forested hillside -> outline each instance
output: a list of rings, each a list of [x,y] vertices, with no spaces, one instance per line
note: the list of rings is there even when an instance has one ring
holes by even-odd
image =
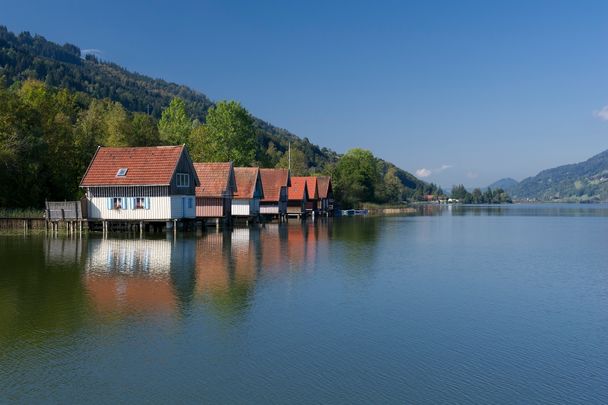
[[[542,171],[535,176],[524,179],[510,191],[513,198],[543,201],[608,201],[608,150],[607,150],[583,162],[565,165]]]
[[[59,45],[27,32],[16,35],[0,26],[0,161],[2,166],[0,206],[40,206],[46,198],[59,199],[74,198],[78,193],[78,181],[97,145],[145,145],[166,144],[176,140],[183,141],[192,150],[207,153],[208,140],[224,130],[233,131],[233,125],[219,119],[216,126],[207,125],[208,114],[216,105],[203,94],[187,87],[127,71],[114,63],[102,62],[91,56],[82,57],[79,47],[69,44]],[[246,131],[255,141],[254,163],[266,167],[287,165],[287,149],[290,142],[292,150],[292,169],[296,175],[328,173],[337,176],[352,176],[341,180],[345,184],[357,184],[367,189],[356,197],[343,195],[343,201],[357,205],[363,197],[378,202],[395,202],[437,192],[437,188],[421,181],[390,163],[374,157],[374,173],[354,179],[351,174],[340,169],[340,157],[336,152],[320,147],[250,115],[238,105],[227,102],[216,114],[244,121]],[[183,136],[173,136],[166,131],[181,131]]]
[[[509,178],[503,178],[493,183],[486,188],[492,189],[496,189],[499,188],[504,190],[508,192],[519,184],[518,183],[515,179]]]

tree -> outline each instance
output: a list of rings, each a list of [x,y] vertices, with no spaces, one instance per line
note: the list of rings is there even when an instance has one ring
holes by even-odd
[[[125,146],[129,146],[132,137],[131,133],[132,129],[127,112],[120,103],[106,101],[104,116],[103,120],[105,124],[105,136],[104,145],[118,147]]]
[[[472,197],[471,195],[473,205],[474,204],[479,204],[483,202],[484,200],[481,190],[479,188],[475,188],[472,193]]]
[[[204,125],[194,129],[190,149],[198,151],[203,161],[232,161],[235,166],[250,166],[256,164],[256,155],[259,149],[252,118],[248,111],[235,101],[221,101],[214,107],[210,108]]]
[[[268,161],[270,167],[276,167],[278,164],[283,154],[277,149],[275,143],[271,141],[270,141],[267,148],[266,153],[266,154]]]
[[[380,185],[381,187],[382,193],[378,196],[378,200],[382,202],[394,203],[402,201],[405,189],[402,183],[396,174],[396,170],[394,167],[390,167],[384,176],[383,181]]]
[[[185,103],[182,99],[175,97],[177,98],[173,98],[169,106],[163,110],[161,117],[158,123],[158,129],[161,141],[170,145],[179,145],[187,143],[191,131],[193,127],[192,121],[189,117],[186,111]]]
[[[355,206],[363,202],[369,202],[374,201],[376,185],[381,181],[376,159],[370,151],[358,148],[350,150],[343,156],[339,160],[336,167],[335,182],[335,187],[338,200],[347,206]]]
[[[288,152],[284,153],[279,160],[276,166],[278,168],[287,168],[291,167],[290,175],[297,176],[307,176],[309,173],[306,156],[303,152],[296,148],[291,148],[291,158],[289,157],[290,153]],[[290,162],[291,159],[291,166]]]
[[[155,146],[160,144],[161,142],[156,120],[152,117],[146,114],[140,113],[134,113],[131,122],[131,128],[130,135],[128,142],[130,146]]]

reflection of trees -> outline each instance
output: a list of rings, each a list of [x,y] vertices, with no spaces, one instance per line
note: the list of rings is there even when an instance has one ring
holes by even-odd
[[[519,204],[497,205],[467,205],[455,206],[451,209],[452,215],[459,216],[473,215],[478,216],[571,216],[575,217],[598,216],[603,217],[608,214],[608,210],[605,206],[597,205],[586,206],[577,204],[541,204]]]
[[[44,339],[46,335],[39,332],[45,330],[67,334],[79,328],[85,321],[86,295],[81,283],[80,270],[84,242],[76,239],[47,239],[43,237],[16,238],[2,237],[0,241],[0,255],[2,262],[0,269],[0,346],[7,341],[27,340],[34,341]]]
[[[355,243],[367,244],[376,242],[378,236],[379,222],[383,219],[376,217],[349,217],[350,218],[337,218],[333,225],[332,239],[337,240]]]
[[[347,218],[338,218],[334,221],[332,229],[332,240],[342,242],[344,249],[334,249],[332,252],[332,260],[337,260],[353,264],[348,267],[349,271],[360,273],[369,270],[373,270],[368,266],[373,262],[379,236],[379,230],[380,222],[385,218],[379,217],[351,217]]]

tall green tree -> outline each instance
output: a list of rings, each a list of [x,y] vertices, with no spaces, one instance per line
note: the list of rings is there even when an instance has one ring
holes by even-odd
[[[221,101],[214,107],[210,108],[204,126],[193,129],[192,140],[190,146],[203,161],[231,161],[237,166],[249,166],[255,164],[258,151],[258,144],[252,118],[248,111],[237,102],[233,101]]]
[[[105,133],[104,145],[117,147],[130,146],[130,142],[132,139],[132,128],[128,113],[120,103],[107,101],[106,103],[104,115]]]
[[[370,151],[358,148],[350,150],[343,156],[339,160],[336,167],[334,183],[338,199],[346,206],[357,206],[363,202],[371,202],[375,200],[375,190],[376,186],[381,180],[381,175],[378,169],[377,160]]]
[[[405,188],[402,183],[400,179],[396,176],[396,168],[393,167],[389,167],[386,173],[383,177],[383,181],[376,187],[377,201],[385,203],[396,203],[402,201]]]
[[[142,113],[134,113],[132,117],[130,135],[127,143],[131,146],[156,146],[161,144],[161,142],[156,120],[152,116]]]
[[[177,98],[173,98],[169,106],[163,110],[161,117],[158,123],[158,129],[161,141],[166,144],[173,145],[178,145],[188,143],[188,139],[193,127],[193,122],[187,113],[185,103],[182,99],[175,97]]]

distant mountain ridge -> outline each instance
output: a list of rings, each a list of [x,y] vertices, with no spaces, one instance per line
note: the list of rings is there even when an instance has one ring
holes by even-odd
[[[186,86],[173,83],[129,71],[113,63],[100,61],[90,54],[82,57],[80,48],[71,44],[58,45],[39,35],[31,35],[28,31],[17,35],[0,25],[0,80],[4,79],[9,86],[18,81],[33,79],[43,81],[50,86],[64,88],[85,94],[98,99],[107,98],[121,103],[128,111],[145,112],[159,118],[163,109],[168,106],[172,98],[178,97],[184,100],[189,114],[194,118],[204,123],[208,109],[215,104],[205,95]],[[304,152],[309,167],[314,171],[321,171],[326,165],[335,163],[339,157],[335,151],[313,144],[306,138],[301,138],[286,130],[275,126],[256,117],[255,124],[259,142],[266,149],[272,141],[278,151],[285,153],[290,145]],[[428,184],[389,162],[380,159],[384,172],[393,166],[396,170],[396,175],[412,196],[416,189],[428,188]]]
[[[516,180],[512,178],[503,178],[489,185],[487,188],[496,189],[500,188],[507,192],[508,192],[519,184],[520,183]]]
[[[535,176],[526,178],[509,191],[513,199],[544,201],[569,201],[574,202],[579,201],[583,202],[608,201],[608,149],[583,162],[565,165],[542,171]]]

